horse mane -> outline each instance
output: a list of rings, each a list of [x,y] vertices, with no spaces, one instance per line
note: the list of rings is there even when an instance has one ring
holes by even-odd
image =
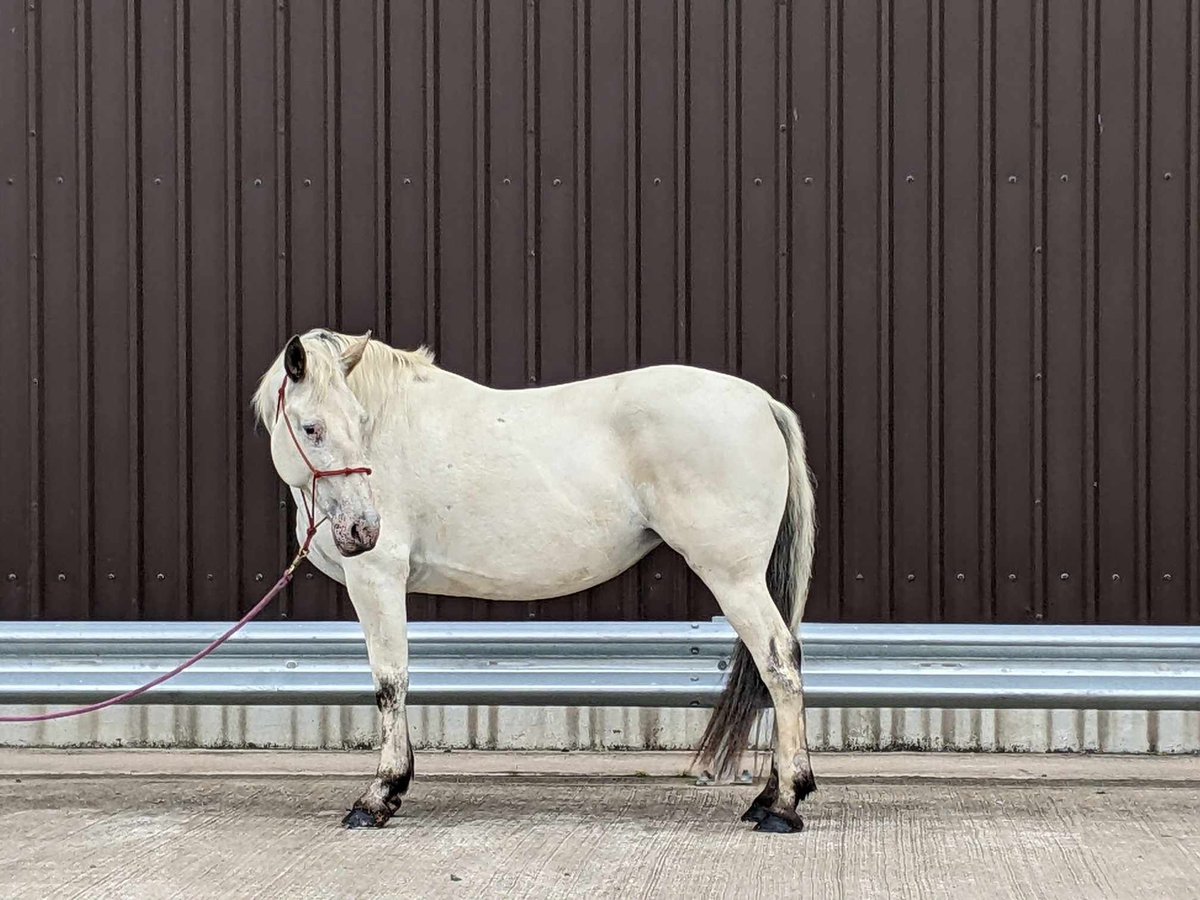
[[[423,381],[436,367],[433,352],[423,345],[412,351],[394,348],[378,340],[370,339],[361,359],[347,378],[348,386],[372,418],[380,416],[397,393],[398,386],[406,380]],[[362,337],[315,328],[301,336],[308,362],[304,380],[316,393],[318,398],[323,397],[333,380],[340,375],[340,359],[343,353]],[[277,407],[278,388],[284,376],[282,350],[261,378],[251,402],[259,422],[268,427],[273,426]]]

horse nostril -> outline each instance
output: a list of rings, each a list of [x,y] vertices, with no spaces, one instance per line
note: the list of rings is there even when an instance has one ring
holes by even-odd
[[[351,536],[355,542],[360,545],[364,543],[364,533],[361,524],[356,522],[351,527]]]

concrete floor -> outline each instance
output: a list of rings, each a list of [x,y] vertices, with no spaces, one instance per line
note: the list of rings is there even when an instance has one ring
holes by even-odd
[[[736,819],[756,789],[740,785],[700,787],[681,775],[689,761],[677,754],[419,754],[412,797],[386,830],[347,832],[337,823],[373,768],[373,753],[0,751],[0,896],[7,897],[739,897],[956,897],[1186,898],[1200,896],[1200,759],[936,754],[821,755],[814,761],[821,790],[804,806],[809,828],[798,836],[758,835]]]

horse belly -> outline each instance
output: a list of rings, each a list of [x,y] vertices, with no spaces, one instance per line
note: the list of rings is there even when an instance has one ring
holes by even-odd
[[[529,601],[564,596],[596,586],[618,575],[633,565],[660,542],[658,536],[642,527],[631,526],[621,530],[604,529],[602,534],[560,533],[556,536],[543,532],[521,536],[513,534],[492,538],[458,540],[445,547],[414,547],[409,585],[411,591],[503,601]]]

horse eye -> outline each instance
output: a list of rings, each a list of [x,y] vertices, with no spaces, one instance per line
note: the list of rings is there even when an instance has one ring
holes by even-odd
[[[306,424],[302,426],[305,434],[310,437],[315,437],[318,430],[316,425],[310,424]]]

